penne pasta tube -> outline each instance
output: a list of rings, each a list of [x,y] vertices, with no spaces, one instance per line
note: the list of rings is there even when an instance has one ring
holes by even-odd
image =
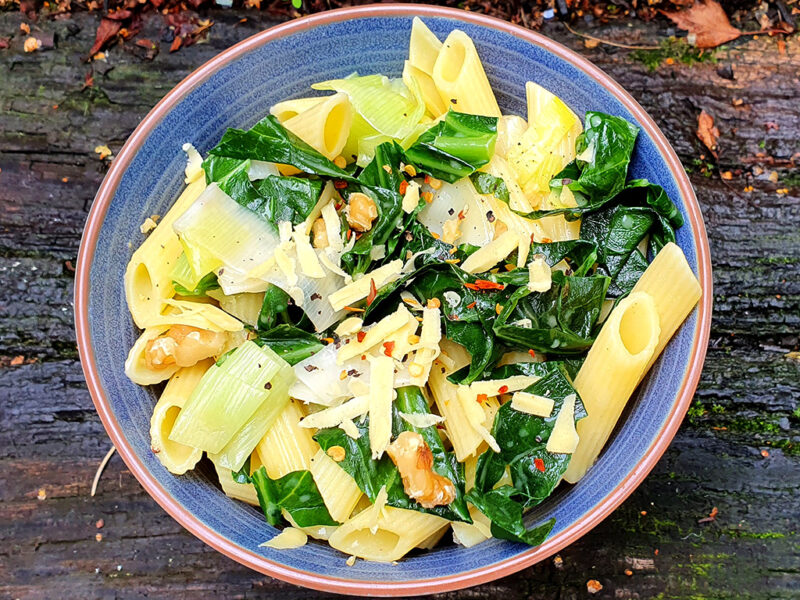
[[[147,344],[169,329],[169,324],[145,329],[132,347],[125,362],[125,374],[130,380],[139,385],[153,385],[169,378],[177,372],[179,367],[175,365],[169,365],[160,369],[149,368],[146,363],[145,354]]]
[[[172,226],[175,221],[200,195],[206,187],[205,179],[200,177],[188,185],[156,227],[133,254],[125,272],[124,285],[127,303],[134,321],[138,327],[145,328],[151,325],[151,321],[161,315],[164,299],[173,297],[172,272],[183,251],[181,243]]]
[[[353,108],[347,95],[343,93],[336,93],[284,122],[285,127],[328,158],[333,159],[341,154],[348,137],[353,118]]]
[[[633,292],[616,306],[607,319],[575,379],[574,384],[585,406],[588,416],[577,423],[579,441],[563,479],[571,483],[577,482],[594,462],[611,434],[629,398],[638,384],[657,347],[660,333],[659,318],[655,302],[649,294],[642,292]]]
[[[368,508],[340,526],[330,537],[329,542],[332,547],[345,553],[365,559],[380,562],[389,562],[400,559],[409,551],[447,525],[448,521],[435,515],[386,506],[379,510],[376,518],[372,508]]]
[[[319,96],[315,97],[299,98],[280,102],[274,105],[270,109],[270,114],[274,115],[278,120],[282,123],[300,114],[321,103],[326,97]]]
[[[501,117],[501,112],[473,42],[463,31],[454,29],[446,39],[437,57],[433,68],[432,77],[445,104],[455,111],[479,115]]]
[[[286,475],[291,472],[301,470],[309,470],[311,466],[311,460],[320,448],[312,436],[312,432],[308,429],[302,428],[299,424],[304,415],[299,402],[292,398],[257,445],[259,455],[270,479],[277,479]]]
[[[194,366],[181,369],[172,376],[161,395],[153,411],[150,424],[151,449],[164,467],[176,475],[180,475],[193,468],[202,457],[202,450],[172,441],[169,436],[178,414],[208,368],[212,365],[213,361],[207,359],[199,362]]]
[[[354,479],[320,448],[311,460],[310,471],[325,504],[332,518],[337,521],[344,522],[349,518],[362,495],[361,491]]]
[[[659,318],[660,332],[656,348],[643,374],[647,372],[680,325],[686,318],[700,299],[702,294],[701,288],[680,247],[673,243],[668,243],[659,252],[634,287],[632,292],[646,292],[653,298]]]

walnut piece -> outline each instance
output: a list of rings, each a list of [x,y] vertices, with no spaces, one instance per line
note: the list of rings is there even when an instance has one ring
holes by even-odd
[[[447,478],[436,473],[432,469],[433,458],[431,450],[420,434],[409,431],[404,431],[387,447],[387,452],[397,467],[402,479],[406,494],[425,508],[432,508],[438,506],[450,504],[455,498],[456,492],[453,482]]]
[[[371,229],[373,221],[377,218],[378,214],[377,208],[373,200],[364,193],[357,192],[350,195],[348,199],[347,220],[351,228],[360,232],[365,232]]]
[[[173,325],[164,335],[151,340],[147,343],[144,354],[146,366],[150,369],[158,370],[173,365],[181,367],[189,367],[206,358],[220,354],[226,342],[226,334],[184,325]]]

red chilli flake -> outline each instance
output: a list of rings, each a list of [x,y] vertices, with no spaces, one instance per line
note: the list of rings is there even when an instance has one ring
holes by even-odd
[[[425,175],[424,179],[424,183],[426,184],[430,184],[431,180],[431,179],[430,175]]]
[[[370,278],[370,289],[366,299],[366,306],[370,306],[375,299],[377,295],[377,289],[375,284],[374,279]]]
[[[467,305],[466,308],[470,309],[475,308],[476,304],[476,301],[473,301],[473,302]]]
[[[474,284],[481,290],[503,290],[505,287],[505,285],[488,280],[482,279],[477,279]]]
[[[400,183],[399,188],[399,193],[404,196],[406,192],[408,187],[408,183],[405,179]]]
[[[529,348],[528,353],[532,358],[535,358],[536,356],[536,354],[534,350]]]
[[[364,331],[359,331],[357,334],[357,340],[359,343],[363,342],[364,339],[366,335],[366,332]]]
[[[545,466],[544,461],[540,458],[535,458],[534,461],[534,465],[537,470],[541,472],[545,472]]]
[[[488,398],[487,394],[477,394],[477,395],[476,399],[478,403],[486,402],[488,399]]]
[[[346,239],[349,241],[351,237],[352,233],[352,230],[350,229],[348,229],[346,233]]]
[[[347,187],[347,181],[337,180],[335,181],[334,182],[334,188],[337,189],[343,189]]]
[[[386,356],[391,357],[395,346],[395,342],[394,341],[390,341],[388,342],[384,342],[383,345],[384,349],[384,353]]]
[[[507,393],[509,389],[507,385],[503,385],[498,390],[498,392],[499,394],[503,394]]]

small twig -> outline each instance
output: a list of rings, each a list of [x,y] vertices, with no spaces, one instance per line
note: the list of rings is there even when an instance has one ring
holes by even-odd
[[[116,449],[113,445],[112,446],[100,463],[95,474],[92,484],[90,495],[94,497],[97,489],[100,478],[107,464],[113,455]]]
[[[649,45],[629,45],[600,38],[574,30],[570,25],[564,22],[563,24],[566,28],[569,31],[575,35],[603,44],[626,49],[635,50],[659,50],[661,46]]]

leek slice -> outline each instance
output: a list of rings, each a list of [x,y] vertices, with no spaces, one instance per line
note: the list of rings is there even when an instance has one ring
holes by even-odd
[[[331,90],[344,93],[348,95],[355,110],[378,132],[394,138],[402,139],[408,135],[420,121],[425,111],[425,103],[415,97],[419,94],[402,94],[397,89],[387,77],[380,75],[370,75],[362,77],[357,76],[344,79],[332,80],[314,84],[310,87],[319,90]]]
[[[238,348],[220,365],[213,366],[206,372],[179,415],[170,435],[170,440],[217,454],[222,452],[235,436],[251,423],[255,413],[259,413],[263,404],[272,396],[270,387],[280,388],[271,383],[282,370],[291,371],[291,367],[269,348],[262,348],[249,340]],[[280,378],[290,378],[289,374],[282,374]],[[261,419],[258,424],[262,424],[267,420]]]
[[[267,223],[251,211],[243,207],[221,190],[217,183],[211,183],[172,227],[180,238],[189,264],[197,276],[201,277],[221,267],[229,267],[245,273],[270,260],[280,241]]]

